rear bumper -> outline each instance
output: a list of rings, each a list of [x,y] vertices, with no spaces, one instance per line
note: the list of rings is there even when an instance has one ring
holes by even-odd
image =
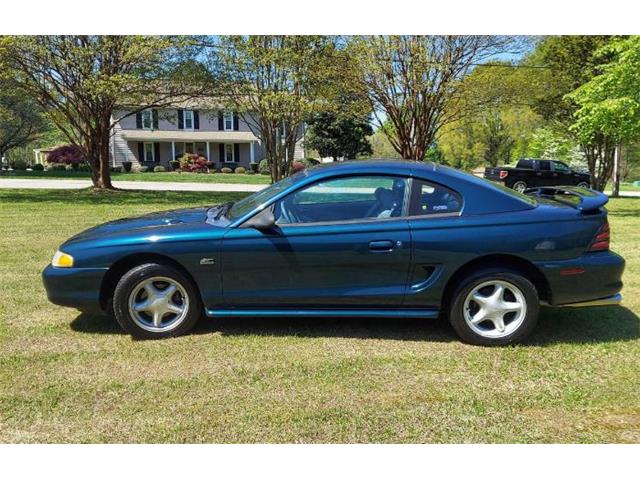
[[[43,282],[46,290],[49,301],[55,304],[67,307],[71,307],[85,312],[98,313],[102,312],[100,301],[100,291],[105,273],[107,272],[107,268],[58,268],[48,265],[42,273]]]
[[[624,259],[611,251],[593,253],[587,253],[575,259],[561,261],[541,262],[536,264],[545,277],[549,286],[550,296],[548,303],[553,306],[562,306],[567,305],[583,306],[588,303],[594,306],[593,302],[605,302],[609,304],[618,304],[617,297],[623,286],[622,277],[625,265]]]
[[[622,301],[622,295],[619,293],[612,296],[600,299],[581,302],[559,305],[559,307],[584,307],[607,306],[614,306],[619,305]]]

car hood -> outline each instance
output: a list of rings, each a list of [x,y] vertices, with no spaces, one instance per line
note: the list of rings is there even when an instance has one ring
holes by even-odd
[[[186,225],[204,224],[207,218],[207,213],[211,207],[199,207],[195,208],[180,209],[153,213],[135,217],[131,217],[108,222],[86,230],[70,238],[66,243],[72,243],[97,237],[102,236],[124,233],[140,233],[148,229],[160,229],[174,227],[180,225],[188,226]]]

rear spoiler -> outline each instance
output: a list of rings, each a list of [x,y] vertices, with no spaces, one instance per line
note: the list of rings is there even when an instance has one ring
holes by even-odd
[[[551,197],[558,202],[569,205],[583,212],[597,210],[606,204],[610,200],[608,196],[600,192],[585,188],[573,186],[550,186],[548,187],[540,187],[527,189],[524,193],[530,195],[541,197]],[[568,197],[564,200],[562,196]]]

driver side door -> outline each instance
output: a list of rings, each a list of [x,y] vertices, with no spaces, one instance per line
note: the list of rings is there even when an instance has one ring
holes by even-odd
[[[277,225],[276,231],[264,232],[251,228],[235,228],[228,231],[223,240],[223,278],[224,302],[226,307],[297,308],[319,309],[397,307],[403,302],[411,260],[411,240],[406,213],[410,183],[406,178],[381,175],[367,175],[337,178],[310,184],[287,196],[272,206]]]

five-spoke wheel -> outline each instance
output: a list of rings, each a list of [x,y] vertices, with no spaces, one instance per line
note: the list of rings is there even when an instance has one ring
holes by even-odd
[[[136,267],[125,273],[116,286],[113,299],[113,308],[116,319],[123,329],[137,338],[161,338],[183,334],[189,331],[200,317],[202,310],[199,296],[191,281],[180,271],[170,266],[156,263],[149,263]]]
[[[539,304],[539,298],[535,287],[522,273],[503,268],[491,268],[476,271],[463,280],[456,290],[450,303],[449,318],[452,325],[459,335],[467,342],[482,345],[501,345],[518,341],[526,336],[534,327],[537,319]]]

